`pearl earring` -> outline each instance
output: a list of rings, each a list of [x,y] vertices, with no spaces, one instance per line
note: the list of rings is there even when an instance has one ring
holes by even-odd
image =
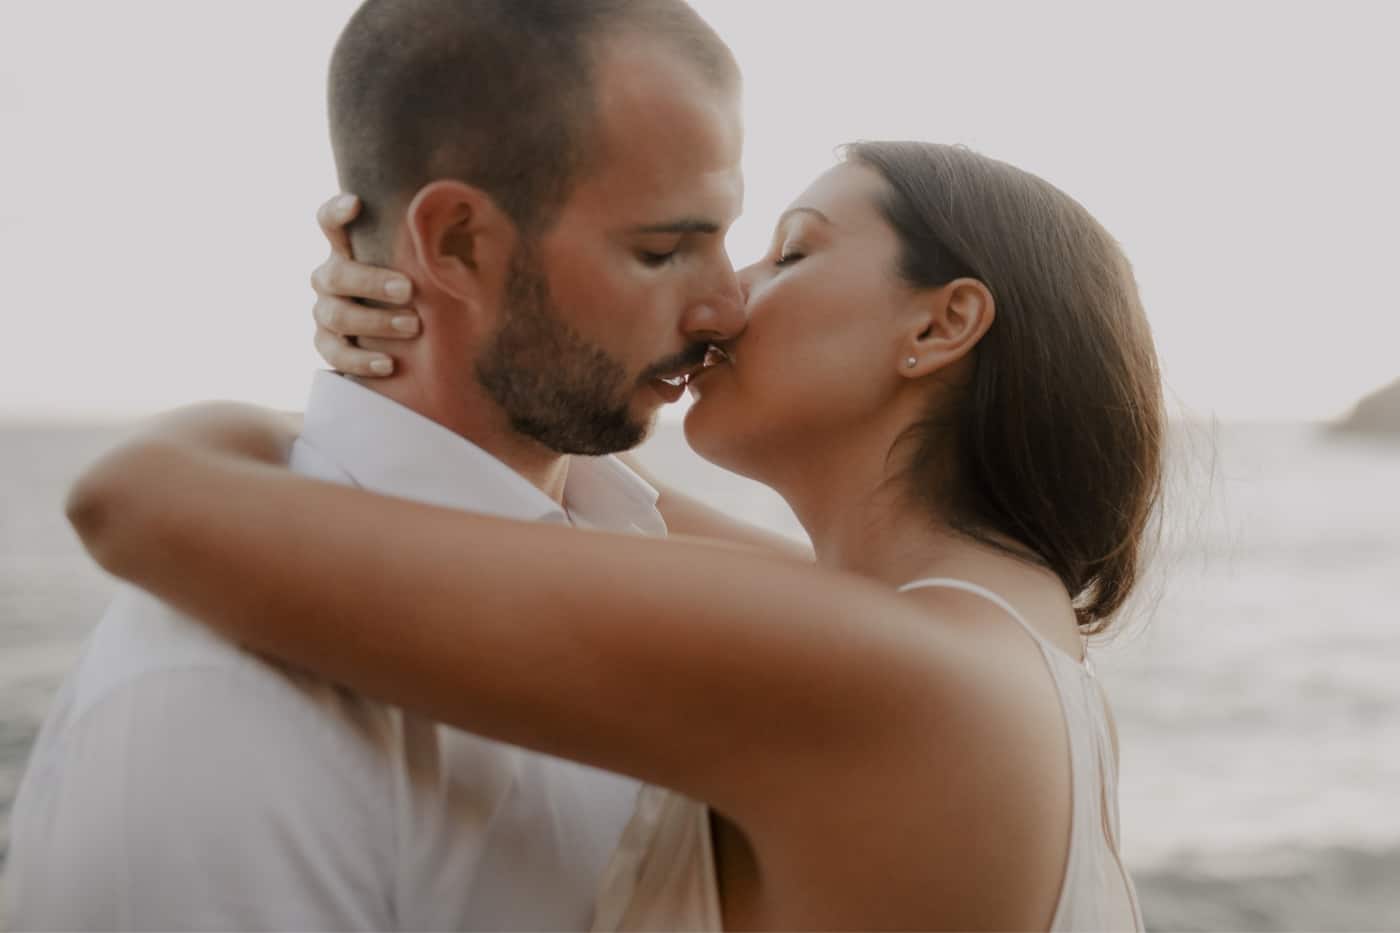
[[[906,367],[911,369],[916,367],[918,365],[918,361],[916,357],[911,356],[906,359]]]

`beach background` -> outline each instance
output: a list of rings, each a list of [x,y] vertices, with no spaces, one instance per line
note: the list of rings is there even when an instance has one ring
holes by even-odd
[[[1122,633],[1094,649],[1096,664],[1115,705],[1122,742],[1121,801],[1127,860],[1136,877],[1148,926],[1156,930],[1400,930],[1400,502],[1400,444],[1336,435],[1315,424],[1177,425],[1163,545]],[[8,811],[34,736],[59,682],[73,663],[116,585],[84,556],[60,513],[63,494],[75,471],[123,434],[120,424],[12,422],[0,425],[0,862],[6,852]],[[642,456],[666,478],[725,509],[785,532],[796,529],[791,514],[769,491],[701,462],[686,448],[677,422],[663,421]]]

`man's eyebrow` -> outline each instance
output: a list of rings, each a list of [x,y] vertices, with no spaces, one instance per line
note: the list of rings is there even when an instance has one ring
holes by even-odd
[[[792,217],[798,214],[805,213],[813,215],[829,225],[835,226],[828,216],[816,208],[803,206],[799,206],[790,209],[784,212],[779,219],[775,227],[780,228]]]
[[[684,217],[678,219],[634,227],[630,232],[634,234],[718,234],[721,229],[720,225],[714,221],[701,218]]]

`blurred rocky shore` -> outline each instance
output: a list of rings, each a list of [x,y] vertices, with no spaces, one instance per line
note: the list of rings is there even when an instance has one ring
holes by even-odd
[[[1334,430],[1340,433],[1390,438],[1400,440],[1400,378],[1392,383],[1363,398],[1348,415],[1333,426]]]

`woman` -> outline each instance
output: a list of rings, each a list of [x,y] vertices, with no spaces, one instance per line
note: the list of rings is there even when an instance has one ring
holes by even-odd
[[[780,221],[770,253],[742,272],[750,324],[694,381],[686,437],[702,456],[778,489],[810,533],[817,563],[690,540],[662,542],[468,516],[309,481],[278,468],[291,436],[267,415],[186,424],[126,446],[93,469],[75,489],[69,512],[100,563],[259,651],[469,731],[636,776],[660,788],[644,794],[599,899],[599,927],[675,928],[1130,929],[1142,923],[1118,850],[1115,743],[1105,700],[1084,657],[1084,636],[1104,630],[1131,591],[1158,484],[1163,411],[1153,345],[1127,262],[1112,239],[1077,203],[1038,178],[959,148],[913,143],[862,143],[810,187]]]

